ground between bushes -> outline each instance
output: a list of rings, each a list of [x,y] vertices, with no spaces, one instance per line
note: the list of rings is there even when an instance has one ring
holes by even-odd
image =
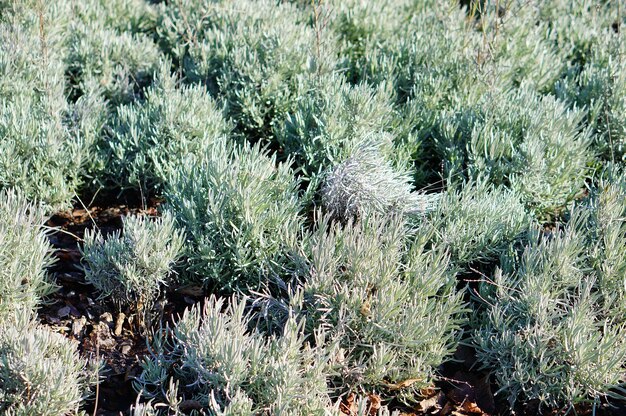
[[[54,214],[45,225],[58,229],[49,238],[55,250],[56,262],[49,272],[59,287],[39,311],[39,319],[43,324],[77,342],[82,356],[100,358],[104,363],[101,381],[86,409],[90,415],[105,416],[126,415],[138,396],[131,383],[141,372],[140,362],[149,352],[145,336],[139,333],[131,310],[121,310],[112,303],[99,299],[94,287],[86,283],[81,266],[80,242],[86,229],[97,227],[106,235],[122,229],[122,217],[128,215],[158,215],[160,199],[151,199],[142,203],[140,197],[102,198],[88,207],[80,204],[69,210]],[[401,411],[401,415],[424,415],[461,416],[510,414],[505,397],[497,396],[497,388],[490,379],[489,374],[476,370],[474,352],[469,346],[460,345],[452,360],[442,366],[439,378],[433,387],[423,391],[424,399],[413,408],[391,403],[390,407]],[[173,287],[167,290],[160,312],[160,319],[164,324],[172,321],[188,307],[202,301],[209,294],[196,287],[177,288]],[[604,403],[594,411],[590,406],[579,406],[574,409],[563,409],[556,411],[541,411],[536,403],[525,403],[515,410],[517,415],[556,415],[569,413],[579,415],[626,415],[626,403]],[[354,395],[347,395],[339,406],[344,414],[351,415],[357,413]],[[380,398],[372,393],[368,395],[371,416],[375,415],[381,404]],[[194,403],[183,402],[180,408],[195,409]],[[396,388],[406,387],[399,384]]]

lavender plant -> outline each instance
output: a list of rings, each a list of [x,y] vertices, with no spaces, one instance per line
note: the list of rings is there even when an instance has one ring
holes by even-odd
[[[183,235],[176,227],[173,218],[167,213],[153,221],[143,216],[127,217],[123,218],[123,232],[117,231],[112,235],[105,238],[100,231],[86,230],[82,252],[86,280],[95,286],[103,298],[110,298],[120,306],[134,306],[140,313],[147,313],[165,286],[171,282],[173,267],[179,257],[183,247]]]
[[[315,54],[316,34],[306,21],[309,16],[302,13],[295,4],[266,1],[259,3],[238,0],[233,2],[215,2],[204,0],[186,0],[179,2],[173,2],[162,8],[159,30],[160,38],[166,50],[182,70],[187,79],[192,82],[201,81],[225,104],[229,116],[234,121],[236,133],[255,142],[259,140],[271,140],[273,127],[283,119],[286,112],[294,106],[296,97],[294,92],[300,79],[306,79],[326,70],[333,58]]]
[[[436,368],[449,357],[456,347],[460,334],[460,325],[464,308],[461,292],[456,291],[455,270],[451,267],[449,255],[443,250],[428,248],[431,230],[425,228],[413,230],[399,217],[367,216],[358,221],[349,221],[345,226],[326,217],[318,220],[318,229],[311,237],[307,247],[310,269],[303,288],[302,309],[310,332],[315,328],[327,328],[327,339],[339,343],[339,352],[332,363],[336,375],[331,379],[339,393],[349,389],[372,391],[387,397],[396,397],[410,401],[419,397],[419,390],[429,384],[435,376]],[[412,380],[406,385],[396,389],[395,383]]]
[[[7,18],[0,23],[0,41],[7,46],[0,55],[0,165],[0,188],[18,188],[31,200],[36,199],[46,204],[49,210],[67,208],[81,182],[81,169],[89,153],[89,147],[94,138],[93,125],[81,119],[87,114],[82,109],[92,105],[93,101],[83,101],[72,106],[65,101],[64,62],[65,52],[63,48],[66,37],[62,29],[60,16],[67,12],[64,4],[34,5],[19,4],[14,2]]]
[[[252,289],[256,290],[274,284],[284,284],[282,278],[290,278],[292,263],[291,256],[297,249],[302,227],[302,220],[297,189],[299,185],[287,163],[277,163],[275,156],[271,157],[257,146],[233,146],[224,140],[214,145],[203,157],[186,159],[172,174],[166,182],[164,193],[167,203],[167,209],[185,231],[188,244],[186,250],[187,262],[184,266],[184,273],[188,281],[213,286],[216,290],[225,292]]]
[[[2,322],[0,326],[0,413],[9,416],[19,416],[36,415],[47,416],[70,415],[85,415],[80,409],[83,400],[90,395],[89,387],[96,381],[97,374],[94,368],[80,356],[75,344],[62,335],[30,322],[14,323]]]
[[[442,196],[431,216],[427,218],[425,226],[432,228],[434,237],[432,242],[437,246],[448,247],[452,260],[458,267],[465,267],[475,262],[488,262],[498,259],[506,250],[510,243],[522,238],[532,220],[515,192],[501,188],[494,187],[484,181],[473,183],[468,183],[460,190],[452,189]]]
[[[73,4],[67,30],[67,45],[68,52],[65,60],[72,97],[79,97],[84,94],[101,94],[112,105],[131,102],[140,96],[143,88],[149,85],[161,59],[161,54],[157,46],[147,34],[141,33],[141,29],[150,26],[151,14],[149,6],[140,1],[117,0],[110,2],[91,0]]]
[[[410,183],[410,175],[406,172],[397,172],[381,154],[377,146],[365,143],[354,150],[350,156],[327,173],[321,188],[321,195],[322,203],[326,210],[339,219],[346,220],[365,216],[369,213],[424,214],[429,211],[433,210],[439,195],[427,195],[414,192]]]
[[[163,397],[163,387],[170,377],[180,383],[180,400],[194,400],[203,409],[210,413],[224,415],[253,414],[263,413],[304,415],[313,414],[324,414],[324,410],[331,407],[326,380],[326,372],[329,350],[314,346],[314,340],[305,340],[300,327],[294,319],[290,319],[281,335],[267,338],[256,330],[250,328],[250,316],[245,312],[246,298],[239,300],[233,297],[228,305],[223,298],[219,299],[211,296],[203,308],[197,306],[187,310],[173,328],[167,330],[168,342],[164,339],[157,340],[152,356],[142,363],[143,371],[135,384],[148,397]],[[317,344],[323,344],[322,339],[317,339]]]
[[[29,203],[23,194],[17,191],[0,191],[0,322],[12,319],[24,310],[31,314],[44,296],[53,292],[56,288],[47,275],[46,268],[53,264],[52,249],[46,232],[41,228],[46,218],[44,209],[39,205]]]
[[[610,394],[611,390],[620,386],[623,380],[622,366],[626,357],[626,344],[620,334],[624,329],[623,324],[606,319],[598,305],[597,278],[590,270],[584,235],[587,212],[575,211],[566,227],[547,236],[537,228],[532,229],[527,243],[521,252],[512,251],[502,262],[502,266],[484,286],[483,297],[489,304],[483,323],[474,334],[479,362],[493,372],[500,388],[498,392],[506,395],[512,407],[521,400],[537,400],[541,406],[570,408],[578,403],[596,401]]]
[[[145,91],[145,98],[142,102],[119,106],[112,117],[106,133],[98,143],[97,150],[98,160],[92,165],[96,176],[103,186],[125,189],[139,189],[145,192],[153,192],[161,190],[166,177],[189,155],[201,156],[208,152],[214,142],[219,141],[230,134],[231,128],[224,118],[221,110],[202,86],[183,86],[178,88],[176,78],[170,74],[171,68],[170,64],[162,63],[158,76],[153,85]]]

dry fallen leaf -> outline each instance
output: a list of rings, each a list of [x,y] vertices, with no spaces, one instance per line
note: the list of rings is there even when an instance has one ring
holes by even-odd
[[[445,396],[444,396],[443,392],[439,392],[439,393],[423,400],[419,402],[417,410],[424,413],[428,412],[433,414],[442,409],[440,404],[443,400]]]
[[[340,406],[340,412],[346,415],[347,415],[351,416],[357,414],[358,410],[358,407],[356,403],[356,397],[354,393],[350,393],[345,399],[341,401]]]
[[[407,379],[397,383],[388,383],[384,385],[390,390],[398,390],[409,387],[415,383],[418,382],[423,381],[422,379],[414,378],[410,379]]]
[[[369,393],[368,395],[368,399],[370,404],[369,409],[369,413],[371,416],[375,416],[378,412],[378,411],[381,407],[381,397],[373,393]]]

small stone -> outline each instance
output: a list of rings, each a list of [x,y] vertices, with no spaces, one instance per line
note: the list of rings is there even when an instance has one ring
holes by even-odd
[[[113,322],[113,318],[111,314],[112,313],[106,312],[100,315],[100,321],[108,323],[112,323]]]
[[[121,352],[123,355],[127,355],[130,351],[131,350],[131,346],[129,345],[123,345],[121,348]]]
[[[116,336],[120,336],[122,332],[123,325],[126,317],[124,313],[120,312],[117,318],[114,333]]]
[[[72,324],[72,332],[75,337],[77,337],[81,336],[85,325],[87,321],[86,317],[82,316],[81,318],[75,319],[74,320]]]

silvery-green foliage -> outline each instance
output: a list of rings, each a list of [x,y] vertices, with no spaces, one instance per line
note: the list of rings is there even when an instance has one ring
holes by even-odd
[[[296,85],[301,77],[305,80],[327,70],[331,60],[326,53],[316,56],[316,34],[309,23],[310,15],[289,2],[277,2],[270,0],[251,2],[244,0],[227,1],[186,0],[170,3],[162,8],[159,33],[166,50],[172,55],[188,80],[205,82],[212,92],[225,103],[229,115],[235,123],[235,131],[250,140],[270,139],[276,123],[282,122],[285,113],[294,106]],[[329,39],[321,39],[325,43],[330,43]]]
[[[336,218],[346,221],[351,218],[365,217],[368,213],[423,214],[433,209],[439,195],[427,195],[414,192],[410,183],[411,179],[409,173],[396,170],[392,167],[390,162],[383,157],[378,146],[368,143],[364,143],[355,149],[349,157],[326,173],[321,189],[321,198],[324,208]]]
[[[185,273],[188,280],[199,282],[225,292],[250,288],[257,290],[271,282],[275,282],[289,273],[290,255],[297,249],[300,236],[302,219],[299,212],[301,204],[298,197],[298,183],[287,163],[277,163],[275,156],[270,157],[258,146],[244,145],[240,147],[222,140],[210,148],[204,156],[186,159],[167,180],[164,192],[167,210],[175,217],[178,225],[185,230],[187,242]]]
[[[66,102],[64,92],[64,56],[63,45],[65,37],[62,27],[58,22],[65,12],[64,5],[56,4],[22,7],[16,3],[8,14],[12,17],[0,23],[0,42],[4,45],[0,60],[0,188],[18,188],[31,200],[36,199],[46,204],[50,210],[67,207],[80,183],[81,167],[87,155],[90,142],[95,137],[92,131],[82,131],[84,126],[80,118],[86,114],[75,107],[85,107],[85,102],[71,106]]]
[[[308,90],[302,91],[296,107],[276,129],[277,142],[284,148],[286,153],[292,156],[306,178],[310,180],[348,157],[357,145],[369,138],[379,143],[385,155],[393,157],[393,135],[380,133],[388,131],[392,122],[394,111],[390,92],[382,87],[375,89],[366,85],[350,86],[339,76],[335,75],[322,78],[315,88],[305,86]]]
[[[593,139],[595,147],[604,160],[623,161],[626,157],[626,74],[623,68],[623,57],[626,52],[626,41],[623,30],[616,34],[609,26],[603,30],[601,39],[595,43],[587,58],[587,62],[577,71],[571,71],[570,75],[560,82],[557,87],[557,94],[574,105],[588,108],[587,121],[595,133]]]
[[[53,264],[52,249],[46,234],[41,227],[45,221],[45,212],[41,206],[29,203],[23,194],[5,190],[0,192],[0,322],[11,318],[22,310],[33,311],[43,296],[50,294],[55,288],[50,282],[46,273],[46,268]]]
[[[368,216],[344,225],[327,217],[318,219],[318,228],[307,242],[307,252],[310,264],[303,291],[303,312],[306,317],[308,330],[321,327],[329,330],[327,338],[339,343],[339,352],[332,361],[337,375],[332,378],[338,391],[362,387],[388,397],[394,396],[410,400],[419,395],[419,389],[428,385],[435,376],[436,368],[445,361],[456,348],[460,332],[459,328],[464,307],[461,292],[455,291],[456,279],[448,254],[442,250],[428,248],[433,231],[426,228],[410,229],[401,217]],[[395,392],[389,385],[411,379],[414,383]]]
[[[136,31],[142,27],[142,20],[149,20],[148,11],[144,18],[141,13],[145,8],[131,5],[129,0],[118,0],[111,2],[92,0],[73,6],[71,11],[72,16],[66,28],[68,51],[66,59],[67,70],[72,96],[78,97],[86,93],[100,93],[113,105],[130,102],[136,99],[141,93],[142,88],[149,85],[161,59],[161,54],[157,46],[148,35]],[[136,10],[127,14],[130,9]]]
[[[582,402],[593,402],[610,394],[611,389],[623,383],[623,364],[626,359],[626,344],[622,335],[625,326],[606,319],[598,305],[600,295],[596,289],[597,281],[589,266],[585,235],[585,226],[589,213],[576,209],[565,228],[547,233],[537,228],[531,229],[527,243],[521,252],[514,250],[501,261],[502,267],[481,287],[487,308],[483,322],[474,334],[478,360],[493,373],[500,388],[497,394],[504,394],[512,406],[519,401],[537,400],[541,406],[551,407],[570,406]]]
[[[151,219],[144,216],[131,216],[123,218],[123,231],[118,230],[106,237],[98,230],[86,230],[82,250],[85,278],[89,283],[93,284],[103,297],[108,297],[120,305],[135,304],[139,310],[150,307],[159,295],[163,287],[171,282],[172,270],[183,249],[183,233],[177,229],[172,215],[165,213],[162,217]]]
[[[474,262],[488,262],[497,259],[506,249],[510,243],[522,237],[531,221],[531,219],[520,200],[518,194],[510,190],[490,185],[484,181],[473,183],[466,183],[461,190],[451,189],[441,197],[435,210],[426,220],[426,226],[432,228],[434,233],[434,245],[448,248],[453,262],[458,266],[466,266]]]
[[[473,43],[472,33],[468,30],[464,11],[454,2],[441,2],[423,1],[419,2],[403,1],[360,2],[351,0],[346,2],[333,1],[332,8],[338,11],[333,14],[332,26],[341,39],[339,57],[348,60],[348,79],[353,82],[366,81],[374,85],[382,83],[392,82],[398,99],[402,102],[411,95],[412,88],[436,79],[445,79],[449,85],[471,83],[474,79],[473,71],[476,67],[472,63],[475,57],[474,52],[466,46]],[[445,93],[441,90],[441,95],[445,97]]]
[[[580,194],[588,173],[587,164],[593,161],[589,133],[582,125],[584,112],[577,109],[569,109],[565,103],[550,96],[540,96],[525,85],[518,89],[488,94],[474,106],[455,111],[447,110],[441,112],[433,138],[437,151],[442,155],[447,175],[453,177],[466,175],[472,178],[487,177],[491,183],[505,185],[519,192],[524,203],[539,216],[548,216],[557,214]]]
[[[615,167],[604,173],[595,187],[591,188],[589,197],[582,203],[582,208],[590,211],[589,229],[587,239],[590,246],[590,257],[591,265],[597,275],[596,285],[601,296],[601,312],[615,323],[626,324],[626,232],[626,176]]]
[[[104,185],[113,185],[120,188],[140,189],[151,192],[162,187],[164,181],[169,173],[183,163],[183,159],[191,155],[201,156],[207,153],[215,141],[220,141],[230,133],[231,128],[224,118],[222,111],[201,85],[177,87],[176,79],[170,73],[170,65],[162,64],[159,75],[152,86],[146,89],[143,101],[120,106],[116,108],[106,132],[98,144],[98,165],[94,164],[95,174]]]
[[[142,365],[144,371],[134,384],[149,397],[163,397],[163,387],[171,376],[180,383],[179,394],[183,400],[196,400],[209,414],[230,415],[259,414],[264,413],[298,415],[322,414],[331,405],[327,390],[326,372],[330,353],[325,348],[312,346],[316,342],[323,343],[322,335],[318,333],[318,339],[305,340],[300,326],[293,317],[289,319],[281,335],[267,337],[250,326],[250,317],[245,311],[247,299],[232,298],[228,304],[224,299],[211,296],[202,308],[198,306],[188,309],[167,333],[169,340],[157,339],[152,358],[146,359]]]
[[[551,91],[555,82],[567,69],[567,49],[559,47],[558,40],[551,20],[543,20],[541,4],[551,2],[515,0],[503,3],[497,0],[489,0],[482,2],[472,2],[467,11],[468,15],[474,18],[473,24],[476,59],[476,70],[480,72],[479,79],[485,83],[505,89],[525,84],[532,87],[533,91],[546,92]]]
[[[9,416],[33,416],[83,415],[79,408],[83,401],[89,394],[89,386],[95,382],[96,372],[79,354],[75,343],[61,335],[34,323],[0,322],[0,413]]]
[[[155,29],[157,16],[157,12],[156,7],[152,4],[143,0],[82,0],[84,1],[72,3],[72,10],[73,16],[83,22],[91,22],[100,21],[104,26],[115,30],[119,32],[142,33],[150,33]]]

